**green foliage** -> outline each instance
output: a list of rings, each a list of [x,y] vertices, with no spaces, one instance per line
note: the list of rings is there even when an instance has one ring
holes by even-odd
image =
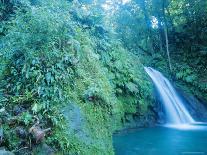
[[[26,126],[30,124],[31,124],[32,120],[32,115],[31,114],[27,112],[23,112],[20,117],[20,121],[24,122],[24,123]]]
[[[3,62],[0,69],[0,84],[1,88],[0,93],[0,109],[5,109],[5,113],[1,113],[3,127],[6,131],[4,144],[10,150],[16,150],[21,149],[17,142],[21,140],[14,131],[17,127],[22,126],[27,132],[31,126],[35,124],[37,118],[40,120],[42,129],[51,128],[51,133],[45,136],[44,142],[63,154],[114,154],[112,143],[112,133],[116,130],[124,126],[125,118],[125,114],[145,113],[149,110],[148,107],[152,100],[151,95],[151,85],[147,78],[142,65],[138,57],[128,52],[107,30],[102,24],[102,15],[96,12],[97,8],[93,4],[94,10],[88,13],[90,6],[78,4],[62,0],[54,1],[56,0],[30,2],[26,0],[21,2],[19,7],[14,11],[15,15],[11,17],[3,26],[5,36],[1,36],[0,53],[0,61]],[[74,109],[64,113],[64,109],[69,106],[77,106],[78,110]],[[33,141],[27,140],[26,147],[33,145]],[[74,112],[75,118],[70,114]],[[7,123],[11,120],[15,122]],[[11,133],[15,136],[11,137]]]
[[[199,71],[188,66],[184,65],[180,66],[178,65],[176,76],[177,79],[182,81],[183,82],[182,85],[185,85],[186,89],[187,92],[192,93],[200,98],[205,98],[206,100],[206,96],[207,84],[203,75],[200,75]],[[177,84],[182,83],[178,81]],[[198,76],[199,75],[201,76]]]
[[[131,115],[138,112],[147,114],[145,113],[150,109],[142,107],[147,107],[152,103],[152,99],[150,95],[152,90],[151,85],[148,80],[145,73],[142,65],[138,58],[134,55],[127,52],[120,44],[116,42],[112,42],[113,46],[109,48],[111,52],[107,53],[103,53],[102,56],[102,61],[104,61],[105,66],[108,68],[110,81],[114,88],[116,96],[117,96],[117,104],[113,106],[115,107],[113,111],[115,115],[114,117],[119,117],[122,121],[126,121],[125,115],[127,114],[131,114]],[[122,125],[118,126],[119,122],[116,122],[116,123],[119,129]]]
[[[163,0],[133,0],[125,5],[111,1],[113,9],[113,14],[108,19],[126,48],[140,57],[141,62],[147,66],[151,66],[160,70],[169,77],[176,77],[176,83],[182,83],[182,86],[188,89],[190,93],[202,98],[206,99],[206,80],[207,70],[206,68],[207,64],[206,49],[207,45],[206,30],[206,9],[207,5],[206,1],[194,0],[167,1]],[[168,45],[169,49],[169,55],[171,59],[172,69],[170,72],[167,62],[168,55],[166,50]],[[112,12],[110,8],[108,12]],[[118,4],[115,9],[113,8]],[[168,40],[168,43],[165,41]]]
[[[196,75],[192,73],[194,72],[189,68],[186,68],[182,67],[183,68],[180,68],[179,72],[176,73],[176,77],[179,79],[181,79],[187,82],[188,83],[193,83],[196,78]]]
[[[133,116],[142,117],[150,112],[149,107],[153,103],[151,83],[144,70],[143,64],[157,68],[167,75],[175,76],[176,84],[184,86],[191,93],[203,98],[207,99],[206,64],[206,17],[206,2],[202,1],[183,0],[179,1],[149,0],[133,0],[125,5],[118,1],[111,1],[110,7],[104,11],[102,7],[103,0],[93,1],[89,0],[75,1],[58,0],[36,1],[26,0],[22,1],[0,1],[0,63],[0,114],[5,138],[2,144],[10,150],[21,150],[20,141],[26,141],[26,147],[34,146],[31,135],[24,139],[20,138],[14,130],[21,126],[26,132],[39,119],[41,123],[41,128],[51,128],[51,133],[46,135],[43,142],[54,148],[60,154],[114,154],[112,143],[112,133],[116,130],[121,129]],[[172,72],[169,71],[166,58],[166,43],[165,32],[167,26],[170,54],[172,60],[173,68]],[[154,19],[157,25],[152,25]]]
[[[19,139],[15,133],[15,129],[10,127],[7,125],[3,125],[4,137],[7,139],[4,141],[5,145],[14,150],[17,149],[18,149],[18,144],[20,139]]]

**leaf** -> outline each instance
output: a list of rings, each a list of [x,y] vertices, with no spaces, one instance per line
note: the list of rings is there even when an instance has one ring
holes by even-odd
[[[32,111],[35,113],[39,112],[42,108],[40,104],[39,106],[37,103],[35,103],[32,108]]]
[[[136,84],[135,84],[131,82],[130,82],[126,84],[127,89],[131,92],[134,93],[138,93],[139,91]]]
[[[32,115],[30,113],[26,112],[24,112],[21,117],[22,121],[26,124],[24,125],[28,125],[32,120]]]
[[[181,79],[183,77],[183,73],[181,72],[180,72],[176,73],[176,75],[177,79]]]

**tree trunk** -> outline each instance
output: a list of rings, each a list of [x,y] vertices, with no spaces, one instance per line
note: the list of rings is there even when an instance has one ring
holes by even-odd
[[[169,45],[168,34],[168,30],[167,23],[165,15],[165,0],[163,0],[163,13],[164,25],[164,29],[165,39],[166,49],[168,60],[170,71],[172,71],[171,58],[170,59]]]
[[[165,36],[166,46],[166,50],[168,58],[168,60],[170,71],[172,71],[171,59],[170,58],[169,45],[168,36],[168,32],[167,27],[165,22],[164,27]]]

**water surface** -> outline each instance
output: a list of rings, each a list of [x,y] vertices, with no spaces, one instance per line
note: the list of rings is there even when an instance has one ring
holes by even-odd
[[[126,133],[122,133],[114,135],[113,139],[114,143],[114,146],[116,155],[207,155],[207,130],[205,127],[188,129],[176,129],[164,127],[155,127],[151,128],[139,129],[129,131]]]

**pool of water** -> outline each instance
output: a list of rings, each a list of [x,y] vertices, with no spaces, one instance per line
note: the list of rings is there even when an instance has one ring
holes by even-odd
[[[197,128],[186,129],[188,128],[179,129],[164,127],[155,127],[151,128],[139,129],[134,130],[130,130],[124,133],[115,134],[113,138],[113,141],[116,155],[207,155],[207,127]]]

